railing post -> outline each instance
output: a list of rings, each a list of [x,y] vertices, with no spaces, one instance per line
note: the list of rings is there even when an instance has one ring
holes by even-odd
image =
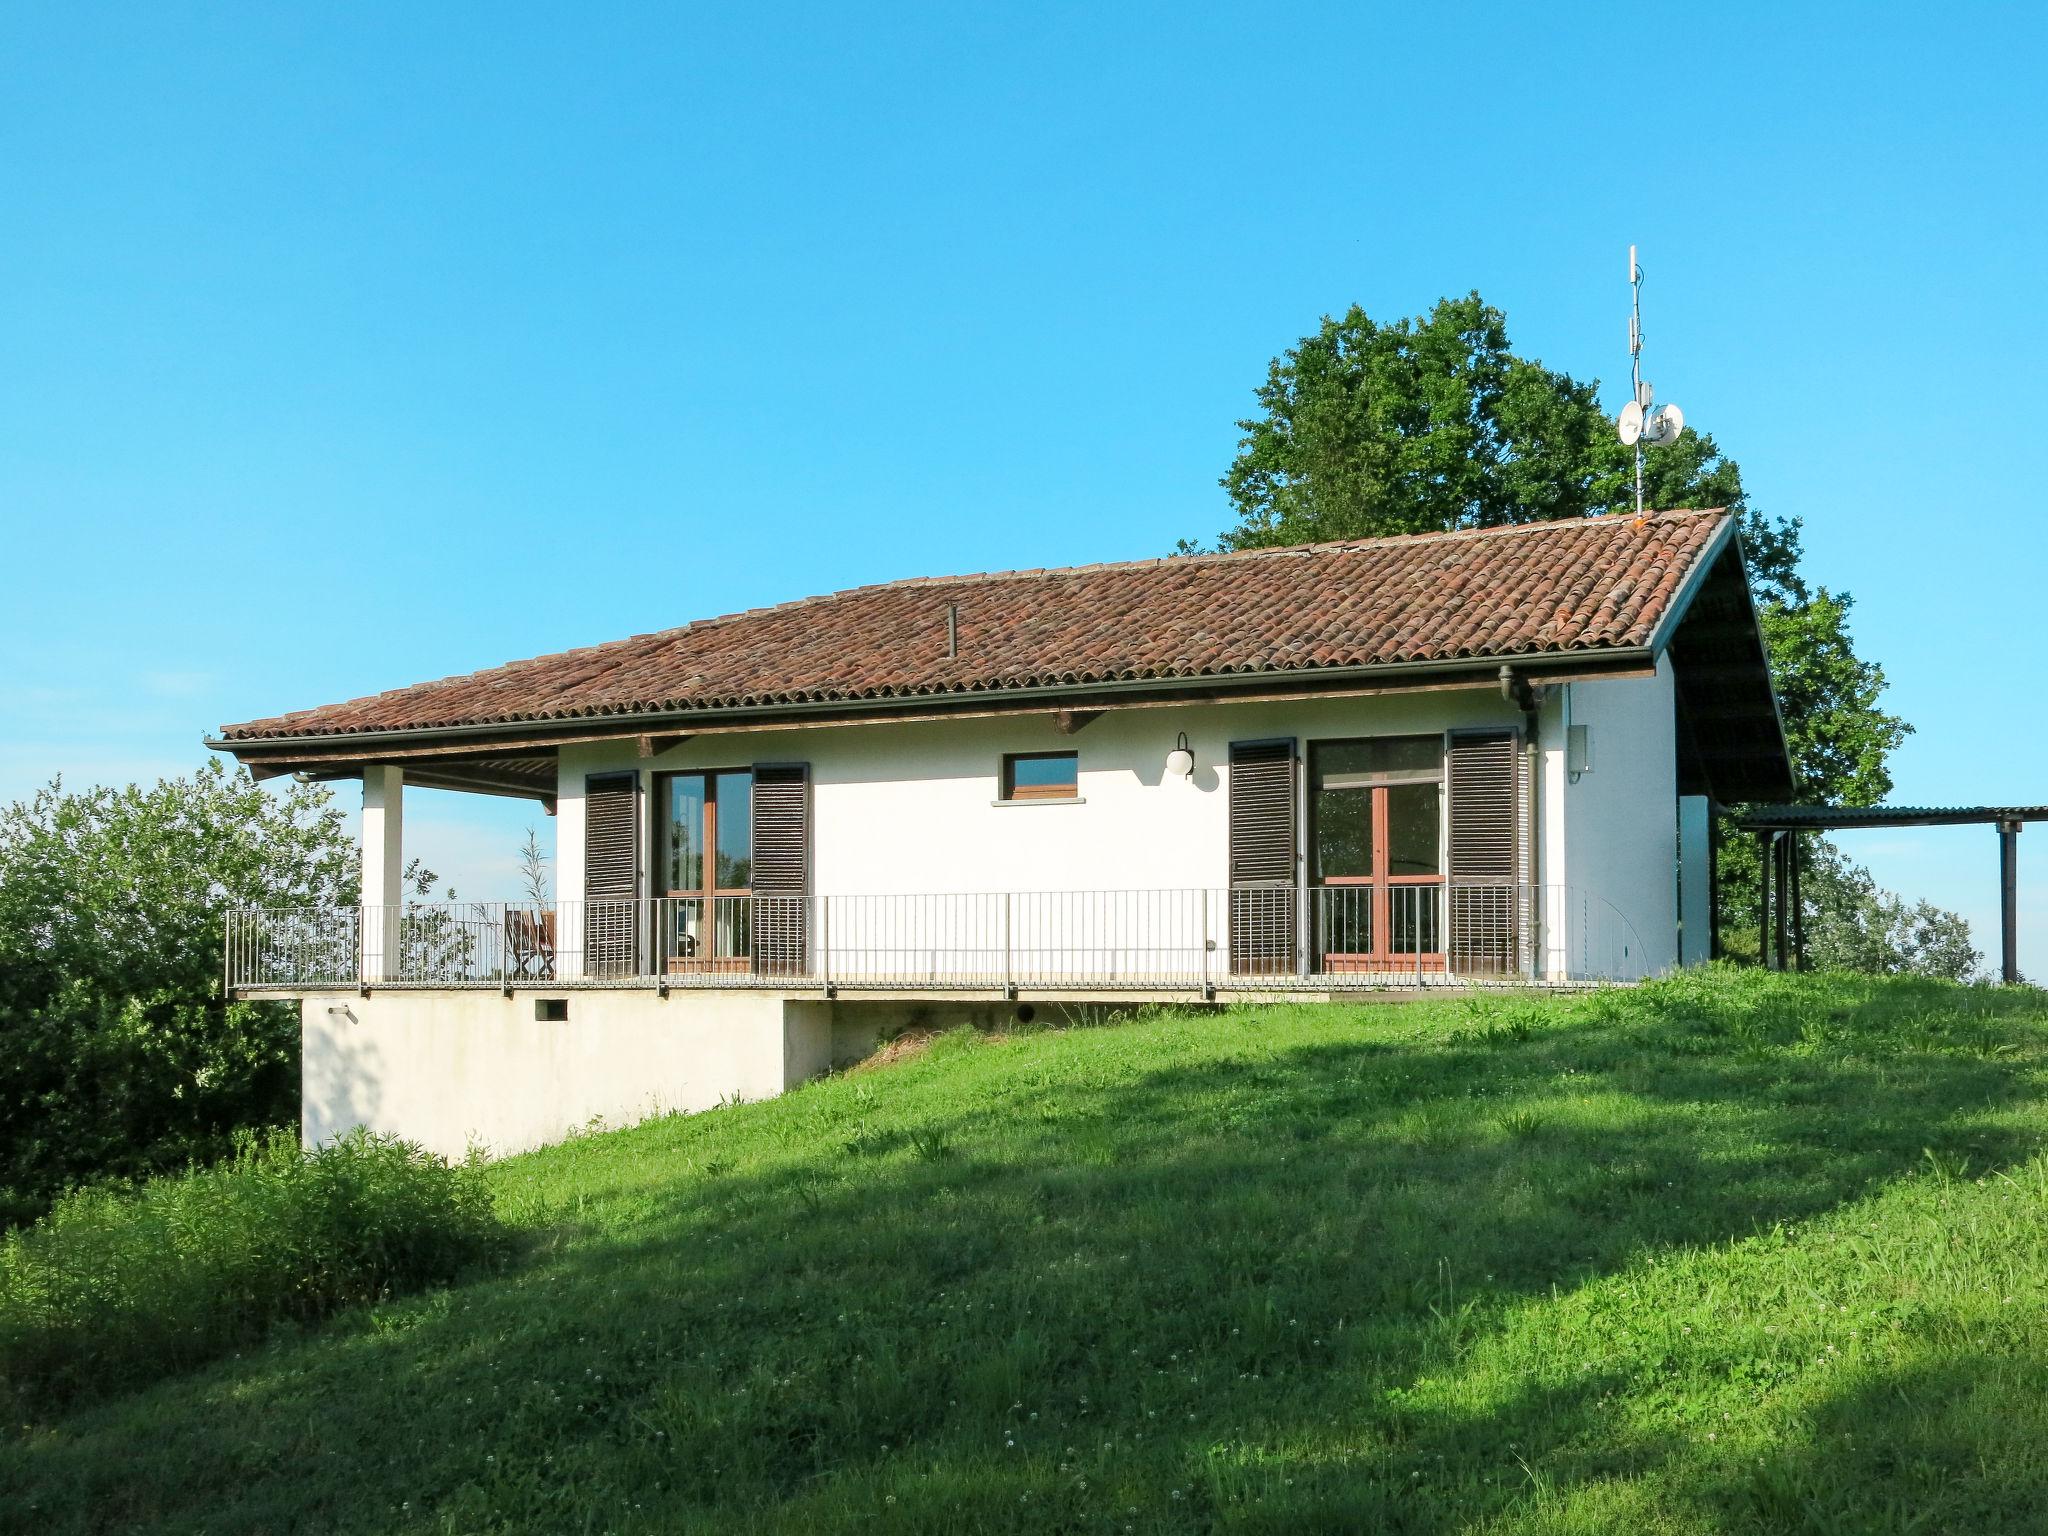
[[[820,896],[816,898],[818,908],[818,965],[821,989],[828,998],[832,993],[830,965],[829,897]]]
[[[1214,989],[1211,973],[1209,929],[1210,925],[1210,891],[1205,885],[1200,892],[1200,929],[1198,935],[1201,989],[1205,1001],[1214,997]]]
[[[1012,938],[1011,922],[1012,916],[1012,894],[1006,891],[1003,895],[1003,982],[1005,999],[1013,999],[1016,995],[1013,971]]]

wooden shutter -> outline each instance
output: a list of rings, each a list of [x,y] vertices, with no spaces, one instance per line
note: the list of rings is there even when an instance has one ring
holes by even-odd
[[[751,874],[754,914],[752,929],[753,967],[757,973],[798,976],[807,974],[810,825],[810,785],[808,764],[756,765],[752,784]]]
[[[637,957],[639,850],[639,808],[638,775],[631,772],[588,776],[585,788],[585,857],[584,910],[585,975],[595,979],[633,976]]]
[[[1515,970],[1519,938],[1527,929],[1528,894],[1522,887],[1522,808],[1519,734],[1511,730],[1453,733],[1447,747],[1449,960],[1452,970],[1503,973]]]
[[[1297,837],[1295,743],[1291,740],[1230,744],[1229,797],[1229,939],[1231,972],[1239,974],[1284,974],[1295,970]]]

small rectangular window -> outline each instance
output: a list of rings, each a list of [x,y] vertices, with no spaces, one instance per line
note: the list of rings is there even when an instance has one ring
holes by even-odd
[[[566,1022],[568,1017],[568,1002],[566,998],[558,999],[542,999],[534,1000],[534,1015],[537,1022]]]
[[[1078,798],[1077,754],[1072,752],[1007,754],[1002,761],[1002,799],[1007,800],[1061,800]]]

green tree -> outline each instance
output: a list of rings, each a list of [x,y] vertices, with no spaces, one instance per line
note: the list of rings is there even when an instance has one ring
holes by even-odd
[[[1225,549],[1495,526],[1634,510],[1633,458],[1597,401],[1598,387],[1512,353],[1504,314],[1474,294],[1441,300],[1429,313],[1381,324],[1353,305],[1273,360],[1222,484],[1237,516],[1216,542]],[[1855,805],[1876,803],[1892,788],[1887,759],[1911,727],[1879,705],[1885,682],[1881,667],[1857,654],[1848,621],[1854,598],[1804,579],[1801,520],[1770,520],[1749,505],[1739,466],[1710,437],[1689,427],[1677,442],[1646,455],[1645,504],[1653,508],[1722,507],[1737,516],[1802,798]],[[1748,838],[1726,837],[1721,872],[1723,927],[1735,952],[1755,947],[1757,858]],[[1859,884],[1835,882],[1846,862],[1814,857],[1806,896],[1811,913],[1863,911]]]
[[[1973,945],[1966,920],[1923,900],[1909,906],[1896,895],[1879,887],[1871,875],[1823,839],[1810,840],[1802,882],[1809,955],[1814,967],[1886,974],[1912,973],[1966,981],[1981,973],[1983,956]]]
[[[143,786],[66,791],[60,780],[0,812],[0,1222],[34,1215],[68,1184],[111,1175],[134,1176],[224,1154],[234,1129],[292,1123],[297,1115],[297,1009],[277,1002],[229,1002],[223,994],[224,913],[233,905],[296,906],[354,903],[357,853],[326,788],[296,785],[269,792],[215,760],[189,776]]]

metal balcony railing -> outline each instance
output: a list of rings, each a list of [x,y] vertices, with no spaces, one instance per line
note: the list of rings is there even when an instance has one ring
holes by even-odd
[[[1572,984],[1637,981],[1646,974],[1643,946],[1628,918],[1596,895],[1568,886],[1411,884],[1383,886],[664,898],[637,901],[459,902],[311,909],[240,909],[228,915],[225,980],[231,991],[306,991],[340,987],[493,988],[590,986],[749,987],[859,991],[1220,993],[1452,985]]]

